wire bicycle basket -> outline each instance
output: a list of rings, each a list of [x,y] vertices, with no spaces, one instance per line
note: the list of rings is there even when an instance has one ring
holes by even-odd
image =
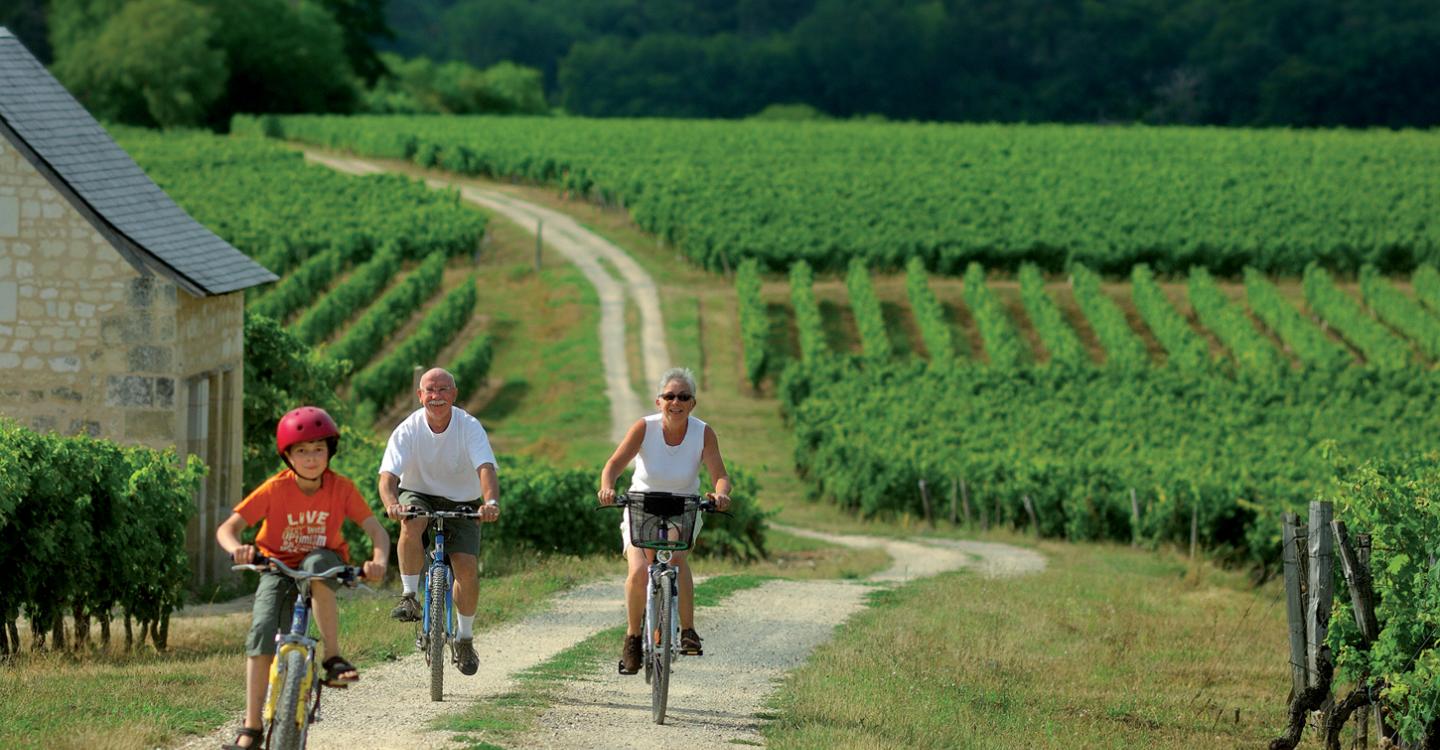
[[[655,492],[636,493],[628,494],[628,532],[631,546],[649,549],[675,551],[687,550],[693,545],[700,503],[698,496]]]

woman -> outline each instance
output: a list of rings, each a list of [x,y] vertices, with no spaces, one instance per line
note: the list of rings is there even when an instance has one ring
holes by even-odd
[[[615,481],[632,459],[637,463],[629,490],[696,494],[699,489],[699,466],[703,462],[714,483],[713,491],[705,494],[722,511],[729,508],[731,487],[714,430],[691,414],[697,404],[695,379],[689,368],[673,368],[663,373],[655,404],[660,411],[636,421],[603,468],[598,496],[603,506],[615,503]],[[655,551],[633,547],[622,522],[622,536],[629,567],[626,582],[627,631],[623,640],[619,671],[623,674],[635,674],[640,669],[642,658],[641,632],[649,565],[654,561]],[[693,580],[686,552],[677,552],[671,561],[678,569],[681,652],[688,655],[702,655],[701,638],[694,628]]]

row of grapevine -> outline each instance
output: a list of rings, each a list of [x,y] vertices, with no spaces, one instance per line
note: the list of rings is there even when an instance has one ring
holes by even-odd
[[[859,334],[862,351],[866,357],[882,361],[891,358],[893,350],[886,328],[881,306],[873,288],[868,270],[862,262],[852,262],[847,272],[845,282],[849,293],[850,301]]]
[[[1133,533],[1129,492],[1134,489],[1142,507],[1141,536],[1161,540],[1188,540],[1193,513],[1203,543],[1267,565],[1275,559],[1280,511],[1303,506],[1328,484],[1332,468],[1316,444],[1328,440],[1355,458],[1408,455],[1430,442],[1440,411],[1440,373],[1394,372],[1355,369],[1279,371],[1265,378],[1231,378],[1219,373],[1198,374],[1167,368],[1033,368],[1017,374],[987,368],[933,369],[916,362],[879,364],[865,359],[836,359],[787,368],[781,395],[796,432],[795,461],[816,495],[867,515],[920,514],[917,480],[941,486],[963,478],[974,502],[1000,504],[1003,518],[1023,520],[1022,498],[1027,495],[1039,507],[1042,533],[1080,539],[1129,539]]]
[[[1416,294],[1423,306],[1432,311],[1440,313],[1440,273],[1431,264],[1422,264],[1416,270],[1412,277],[1412,281]]]
[[[1109,367],[1132,368],[1149,365],[1149,356],[1142,341],[1126,321],[1123,313],[1101,288],[1099,275],[1084,266],[1077,264],[1071,268],[1071,282],[1076,301],[1093,328],[1106,353],[1105,365]]]
[[[355,268],[351,274],[324,294],[312,298],[309,305],[291,327],[299,339],[313,346],[324,342],[359,310],[366,308],[395,276],[401,266],[401,258],[397,246],[387,242],[366,262]]]
[[[1023,345],[1012,321],[1000,302],[986,285],[984,271],[978,263],[972,263],[967,269],[964,282],[964,298],[978,326],[990,366],[999,369],[1012,369],[1021,366]]]
[[[1138,263],[1131,272],[1133,301],[1141,317],[1167,352],[1167,365],[1186,371],[1199,372],[1210,368],[1210,360],[1208,346],[1204,339],[1197,333],[1166,298],[1149,267]]]
[[[443,277],[445,258],[437,254],[429,257],[377,300],[368,306],[359,318],[345,329],[339,338],[323,351],[332,359],[350,361],[352,372],[362,369],[378,351],[377,342],[383,341],[402,326],[416,310],[440,288]]]
[[[1210,274],[1202,268],[1192,270],[1188,282],[1188,292],[1190,303],[1202,325],[1219,339],[1231,353],[1239,369],[1268,374],[1280,369],[1285,364],[1279,352],[1254,325],[1239,307],[1228,302]]]
[[[464,117],[287,117],[270,120],[270,135],[474,174],[549,184],[568,194],[626,206],[640,227],[672,243],[706,269],[734,268],[745,257],[755,257],[769,270],[780,271],[802,258],[821,270],[841,272],[856,257],[872,268],[899,269],[912,257],[921,257],[930,271],[958,275],[971,261],[1010,271],[1030,261],[1054,273],[1073,260],[1115,276],[1144,261],[1161,273],[1182,273],[1197,265],[1230,276],[1248,264],[1268,273],[1298,275],[1310,259],[1347,272],[1371,262],[1389,272],[1440,259],[1440,226],[1432,220],[1433,175],[1440,171],[1440,132],[1242,130],[1060,125],[845,123]],[[258,122],[236,120],[236,131],[261,132]]]
[[[473,313],[477,295],[475,279],[473,275],[448,294],[426,314],[415,331],[382,359],[358,371],[351,379],[352,394],[358,400],[373,405],[377,411],[385,406],[398,394],[408,391],[412,383],[412,372],[417,363],[430,363],[464,326]]]
[[[1302,363],[1308,367],[1323,369],[1345,368],[1352,360],[1348,351],[1342,346],[1329,339],[1315,323],[1303,317],[1296,308],[1284,299],[1274,285],[1255,269],[1246,269],[1244,282],[1250,307],[1261,321],[1283,341]]]
[[[1065,321],[1060,310],[1044,288],[1044,281],[1038,268],[1033,264],[1026,264],[1021,267],[1019,274],[1022,302],[1049,356],[1049,364],[1070,367],[1076,367],[1087,364],[1089,360],[1074,329]]]
[[[799,261],[791,267],[789,274],[791,293],[791,301],[798,333],[799,348],[802,359],[806,361],[813,361],[824,355],[825,347],[824,330],[821,315],[813,291],[813,271],[807,262]]]
[[[290,316],[314,303],[341,272],[345,265],[345,258],[338,248],[331,248],[310,257],[264,292],[254,294],[246,306],[247,311],[281,321],[287,320]]]
[[[53,648],[66,648],[65,616],[73,619],[76,647],[88,642],[91,621],[99,621],[104,642],[109,640],[112,611],[123,608],[128,647],[132,620],[139,623],[141,644],[149,634],[156,648],[165,649],[169,614],[182,604],[188,569],[184,541],[186,525],[193,510],[192,498],[206,469],[195,456],[182,466],[173,450],[162,452],[83,437],[44,436],[0,418],[0,526],[0,556],[6,571],[0,578],[0,655],[20,651],[15,622],[22,612],[29,621],[34,645],[39,648],[51,634]]]
[[[1440,320],[1427,313],[1418,302],[1406,296],[1384,280],[1373,266],[1365,266],[1360,273],[1360,287],[1365,303],[1379,319],[1404,335],[1418,346],[1431,361],[1440,361]]]
[[[1328,272],[1312,264],[1306,268],[1303,285],[1307,304],[1323,320],[1363,353],[1368,364],[1383,369],[1401,369],[1410,364],[1410,352],[1405,343],[1368,315],[1358,302],[1335,286]]]
[[[907,292],[913,314],[931,361],[938,363],[948,363],[954,361],[955,355],[950,326],[945,319],[944,311],[930,287],[924,266],[919,258],[913,258],[907,263],[906,276]]]
[[[738,303],[738,316],[747,378],[756,387],[768,372],[768,320],[761,294],[761,281],[757,264],[751,260],[740,265],[736,273],[736,283]]]

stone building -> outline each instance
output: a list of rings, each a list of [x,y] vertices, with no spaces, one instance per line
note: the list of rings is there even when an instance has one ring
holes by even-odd
[[[213,529],[241,497],[243,289],[275,280],[275,276],[191,218],[158,188],[89,114],[6,29],[0,28],[0,414],[37,430],[85,435],[201,456],[210,470],[198,497],[186,541],[196,584],[210,583],[226,569],[213,539]]]

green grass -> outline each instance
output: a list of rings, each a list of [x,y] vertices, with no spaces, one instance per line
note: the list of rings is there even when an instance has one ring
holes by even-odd
[[[1275,586],[1251,590],[1238,574],[1207,569],[1199,582],[1177,557],[1099,545],[1044,544],[1050,565],[1044,573],[1013,579],[985,579],[969,573],[950,574],[873,594],[870,609],[853,619],[785,682],[775,701],[777,720],[765,729],[771,748],[1000,748],[1259,747],[1282,729],[1288,681],[1283,603]]]

